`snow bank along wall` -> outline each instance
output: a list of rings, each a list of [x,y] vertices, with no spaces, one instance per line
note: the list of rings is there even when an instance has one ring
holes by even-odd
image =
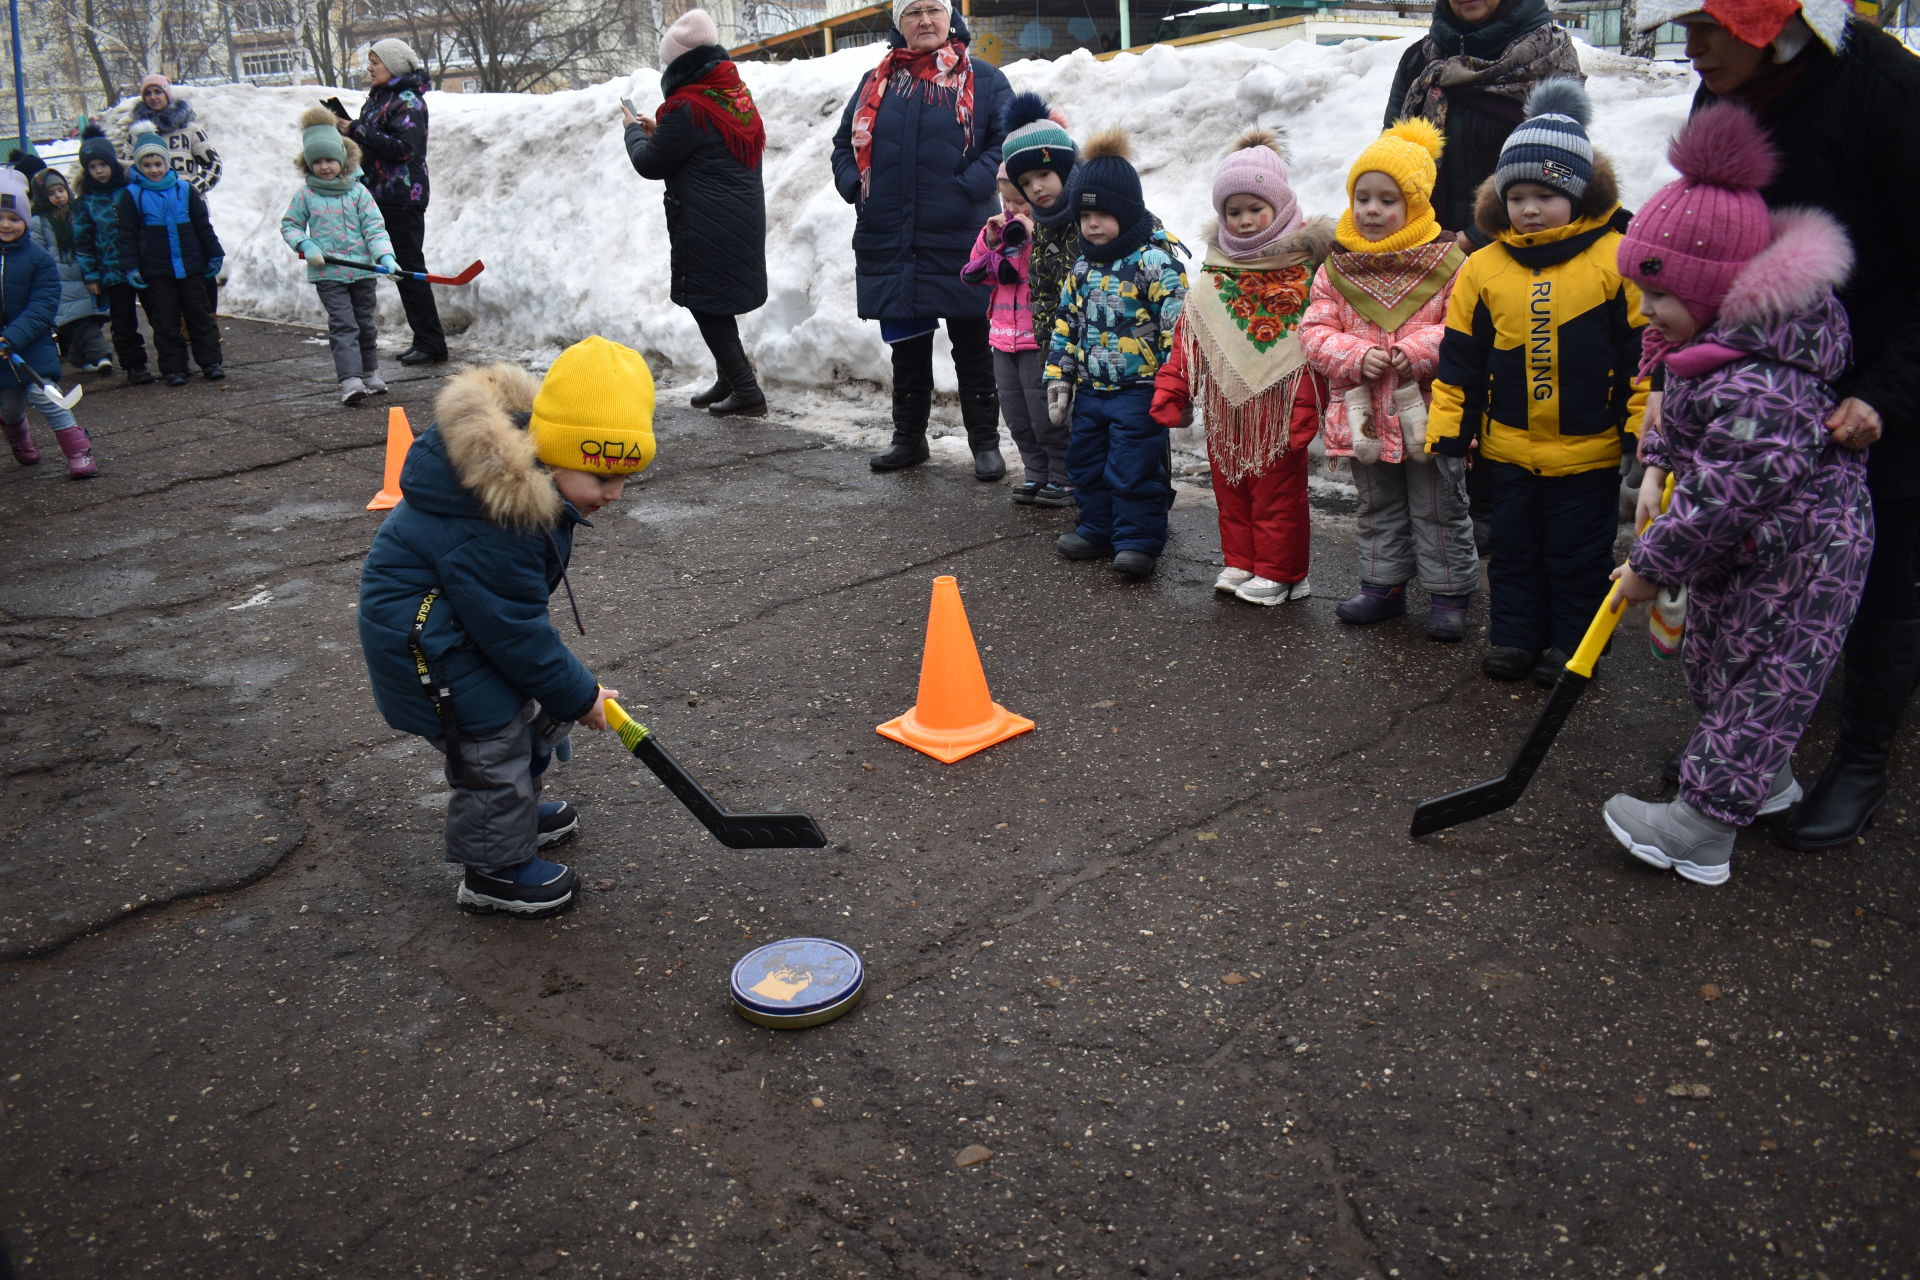
[[[448,320],[471,325],[464,345],[505,351],[542,364],[562,346],[595,331],[680,367],[660,370],[665,385],[687,381],[705,370],[706,354],[690,317],[667,300],[668,254],[660,184],[639,179],[626,159],[617,105],[623,93],[648,112],[659,105],[658,72],[643,68],[626,80],[554,95],[431,95],[429,268],[451,274],[478,257],[488,266],[473,286],[438,290]],[[1349,42],[1332,48],[1301,43],[1270,51],[1222,43],[1188,49],[1162,46],[1102,63],[1083,50],[1055,62],[1022,61],[1004,68],[1015,90],[1037,90],[1067,115],[1076,138],[1115,123],[1130,131],[1149,204],[1198,255],[1214,166],[1231,138],[1255,123],[1282,132],[1304,211],[1334,215],[1343,207],[1345,167],[1379,129],[1394,69],[1408,42]],[[770,301],[743,321],[744,339],[765,377],[792,386],[827,387],[853,379],[885,383],[889,362],[876,325],[856,317],[850,240],[854,213],[833,189],[828,156],[842,107],[880,51],[871,45],[804,62],[741,65],[766,121],[770,140],[764,164],[769,217]],[[300,264],[281,242],[278,222],[295,187],[299,112],[332,89],[229,86],[191,91],[226,166],[210,204],[231,272],[222,305],[237,313],[320,325],[321,313]],[[1629,209],[1673,175],[1664,162],[1665,141],[1683,120],[1695,80],[1685,65],[1649,64],[1581,46],[1595,108],[1594,141],[1615,160]],[[394,338],[403,323],[395,291],[383,288],[382,327]],[[951,391],[952,368],[941,359],[935,369]],[[356,113],[364,93],[340,90]]]

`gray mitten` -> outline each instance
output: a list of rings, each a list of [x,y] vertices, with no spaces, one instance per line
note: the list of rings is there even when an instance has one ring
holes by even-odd
[[[1067,422],[1071,407],[1073,392],[1072,386],[1064,381],[1049,381],[1046,387],[1048,414],[1051,423],[1056,426],[1063,425]]]

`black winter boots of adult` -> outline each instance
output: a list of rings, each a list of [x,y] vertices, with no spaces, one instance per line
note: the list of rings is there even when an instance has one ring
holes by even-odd
[[[999,402],[997,390],[963,389],[960,397],[963,423],[967,433],[969,449],[972,454],[976,479],[985,482],[999,481],[1006,476],[1006,465],[999,448]]]
[[[1887,787],[1886,771],[1905,707],[1920,675],[1920,621],[1886,621],[1862,617],[1856,620],[1848,637],[1841,705],[1841,724],[1831,759],[1815,784],[1779,830],[1780,841],[1795,850],[1816,851],[1848,845],[1869,826],[1882,805]]]
[[[925,462],[930,455],[927,440],[927,430],[931,407],[932,393],[927,390],[901,390],[896,388],[891,396],[894,428],[891,444],[886,451],[870,458],[870,469],[880,472],[891,472],[905,469]]]
[[[727,389],[722,397],[707,404],[708,412],[715,416],[735,416],[762,417],[768,413],[768,405],[764,394],[758,385],[752,364],[736,339],[731,347],[715,354],[718,371],[715,387],[724,384]]]

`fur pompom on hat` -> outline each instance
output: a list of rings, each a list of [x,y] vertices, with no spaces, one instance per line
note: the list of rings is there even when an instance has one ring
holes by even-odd
[[[79,156],[82,166],[95,161],[103,161],[118,168],[118,158],[111,141],[99,126],[89,122],[82,130]]]
[[[348,140],[339,133],[337,119],[330,108],[316,103],[304,111],[299,122],[302,130],[301,167],[305,169],[317,160],[330,159],[338,161],[345,167],[348,161]]]
[[[1038,169],[1046,169],[1066,180],[1076,163],[1077,150],[1067,131],[1067,122],[1057,111],[1053,111],[1038,93],[1024,92],[1013,97],[1003,111],[999,122],[1005,136],[1002,145],[1002,154],[1008,176],[1017,184],[1022,174]]]
[[[1368,241],[1361,235],[1352,217],[1351,203],[1339,220],[1336,236],[1342,247],[1355,252],[1390,252],[1427,245],[1441,232],[1430,201],[1437,181],[1437,161],[1446,143],[1437,126],[1422,118],[1403,118],[1393,123],[1364,150],[1349,169],[1345,188],[1350,202],[1359,179],[1368,172],[1380,172],[1395,182],[1406,204],[1406,221],[1399,231],[1381,241]]]
[[[9,167],[29,177],[47,168],[46,162],[36,154],[27,152],[20,148],[14,148],[10,153],[8,159]]]
[[[1719,102],[1698,110],[1669,145],[1668,158],[1682,176],[1653,195],[1634,217],[1617,251],[1621,273],[1646,289],[1675,295],[1703,326],[1716,315],[1740,271],[1769,245],[1772,235],[1769,211],[1760,193],[1778,173],[1779,158],[1761,125],[1743,107]]]
[[[1220,221],[1216,235],[1222,249],[1233,258],[1257,256],[1265,247],[1297,231],[1304,222],[1276,132],[1253,127],[1236,139],[1217,171],[1212,190],[1213,207]],[[1246,238],[1235,236],[1227,226],[1225,203],[1234,195],[1249,195],[1263,200],[1274,209],[1274,221],[1264,230]]]
[[[719,45],[720,37],[716,24],[705,11],[695,8],[688,11],[673,23],[662,36],[659,45],[659,67],[664,71],[680,57],[696,48]]]
[[[549,369],[534,400],[528,426],[538,459],[550,467],[599,475],[630,475],[644,470],[654,458],[655,385],[645,359],[635,350],[596,335],[566,348]]]
[[[374,41],[369,49],[393,76],[398,76],[417,70],[421,67],[421,60],[411,46],[399,38],[390,37]]]
[[[1530,92],[1525,105],[1526,118],[1509,136],[1499,155],[1493,179],[1502,198],[1515,183],[1528,182],[1540,184],[1565,194],[1574,205],[1579,206],[1593,177],[1594,150],[1585,130],[1591,118],[1591,103],[1583,87],[1572,78],[1561,77],[1543,81]]]

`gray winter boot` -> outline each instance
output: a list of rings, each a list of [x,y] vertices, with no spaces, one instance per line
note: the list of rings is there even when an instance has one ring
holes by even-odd
[[[1680,876],[1696,883],[1714,885],[1725,883],[1730,877],[1730,859],[1738,829],[1700,813],[1681,799],[1666,805],[1646,802],[1624,795],[1615,795],[1603,807],[1604,820],[1615,837],[1636,857],[1656,867],[1675,870]]]

